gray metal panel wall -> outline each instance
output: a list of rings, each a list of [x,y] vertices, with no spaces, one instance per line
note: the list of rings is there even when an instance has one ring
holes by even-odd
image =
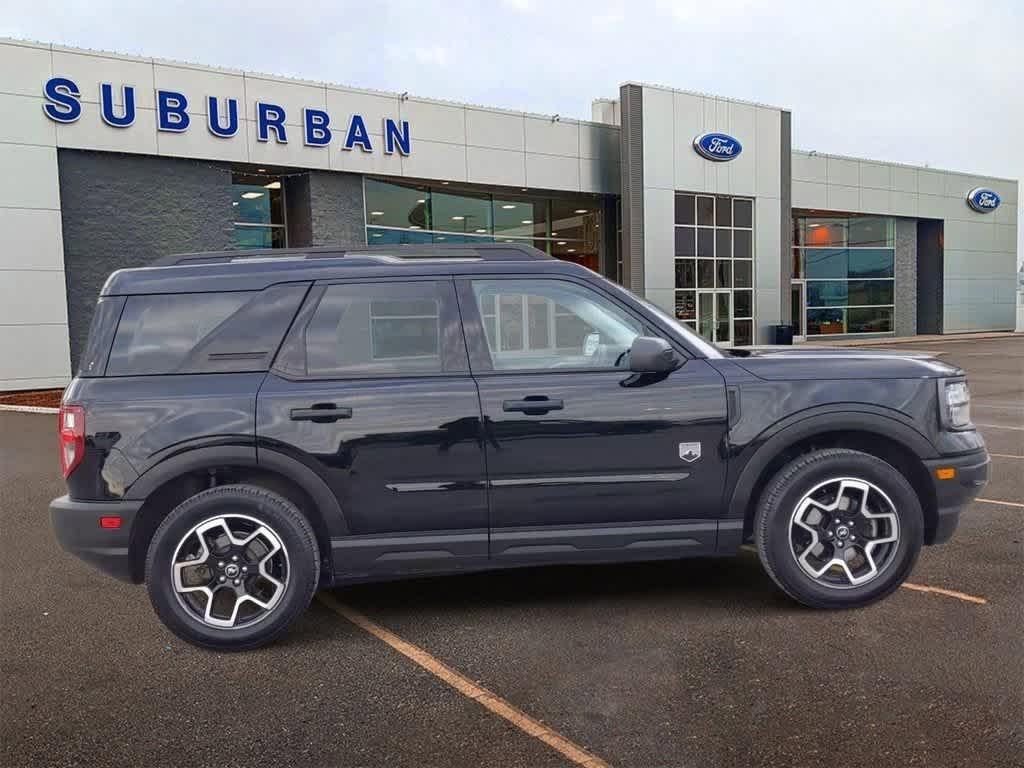
[[[791,112],[783,110],[781,114],[780,137],[781,166],[780,183],[781,251],[780,267],[781,305],[780,323],[785,324],[793,323],[790,287],[792,276],[792,237],[793,233],[792,216],[792,157],[791,134]]]
[[[643,116],[642,87],[635,85],[624,85],[620,89],[621,123],[620,139],[622,220],[623,282],[625,286],[636,293],[643,294],[645,286],[644,263],[644,224],[643,149]]]
[[[233,245],[233,215],[230,166],[207,161],[62,149],[58,151],[58,162],[72,371],[85,344],[97,296],[108,275],[116,269],[143,266],[161,256],[181,252],[225,249]]]

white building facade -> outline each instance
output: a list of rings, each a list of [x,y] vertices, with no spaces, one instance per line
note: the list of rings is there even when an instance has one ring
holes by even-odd
[[[721,344],[764,343],[774,338],[774,326],[790,325],[797,339],[1014,329],[1016,322],[1017,181],[805,152],[791,148],[791,114],[783,109],[636,83],[624,83],[617,98],[594,101],[592,121],[578,121],[187,64],[0,39],[0,174],[9,182],[0,188],[0,390],[57,387],[67,384],[84,343],[96,294],[110,270],[147,263],[166,253],[231,248],[371,244],[520,241],[590,267],[624,284]]]

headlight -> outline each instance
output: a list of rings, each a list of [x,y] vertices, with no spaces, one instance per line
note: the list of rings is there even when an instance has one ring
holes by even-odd
[[[940,405],[943,424],[945,428],[954,430],[967,428],[971,425],[970,406],[970,393],[966,381],[962,380],[942,382],[940,393]]]

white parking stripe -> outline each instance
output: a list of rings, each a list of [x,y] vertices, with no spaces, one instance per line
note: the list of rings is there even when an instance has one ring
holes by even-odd
[[[974,426],[980,427],[1009,430],[1020,431],[1024,431],[1024,426],[1013,426],[1001,425],[986,423],[974,422]]]

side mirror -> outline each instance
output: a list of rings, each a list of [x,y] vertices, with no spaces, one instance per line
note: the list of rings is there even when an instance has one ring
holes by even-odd
[[[668,342],[660,338],[639,336],[634,340],[630,349],[629,362],[631,371],[637,373],[666,373],[675,370],[679,365],[679,358]]]

